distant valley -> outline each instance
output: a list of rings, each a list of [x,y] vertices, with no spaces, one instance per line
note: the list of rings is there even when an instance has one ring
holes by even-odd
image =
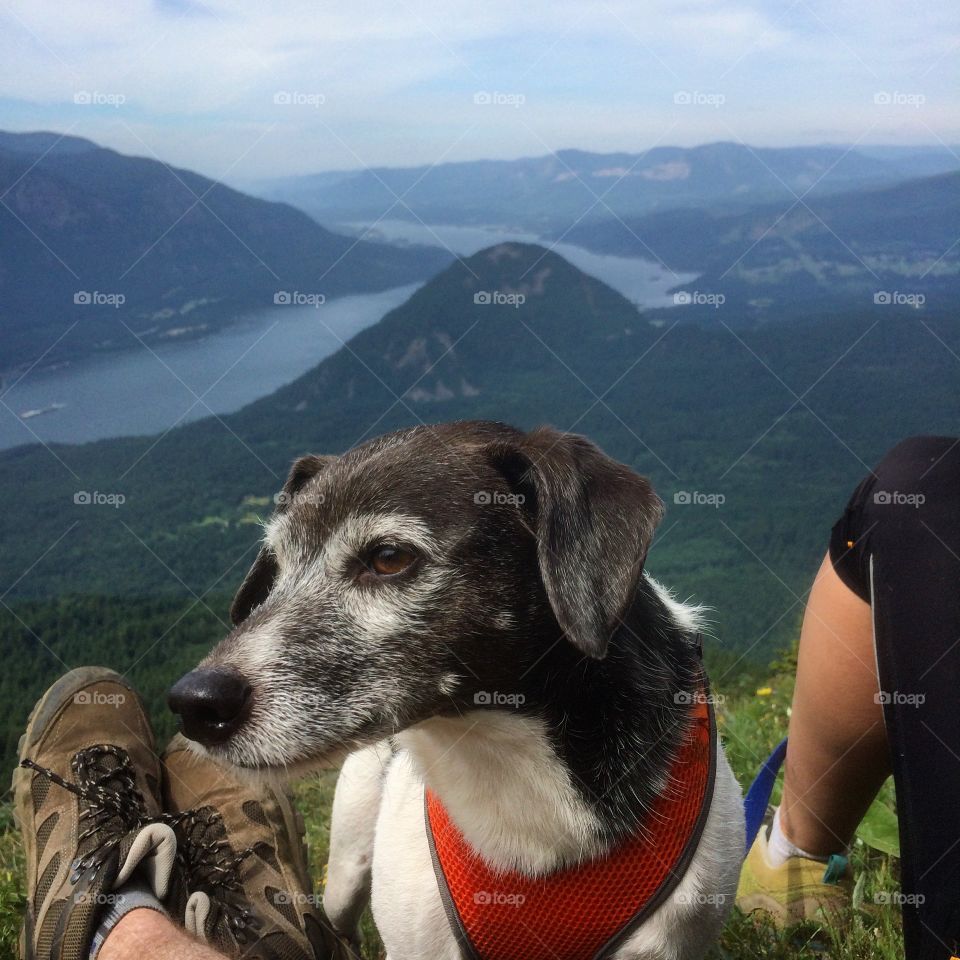
[[[874,303],[945,309],[960,295],[960,176],[956,154],[949,150],[802,148],[759,149],[740,144],[721,143],[688,149],[659,147],[643,154],[595,154],[573,150],[527,160],[442,164],[433,169],[383,169],[288,178],[258,187],[265,195],[282,198],[329,222],[373,224],[363,237],[379,239],[378,225],[408,221],[410,235],[424,240],[446,228],[452,233],[485,224],[516,231],[521,226],[551,245],[612,256],[641,258],[676,276],[673,301],[655,306],[656,316],[707,323],[722,319],[736,326],[837,314]]]

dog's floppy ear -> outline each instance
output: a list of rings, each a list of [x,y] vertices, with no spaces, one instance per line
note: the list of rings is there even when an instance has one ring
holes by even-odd
[[[610,633],[624,613],[634,593],[655,528],[663,515],[663,505],[646,479],[611,458],[585,438],[542,427],[520,438],[495,444],[492,449],[492,462],[522,498],[520,509],[525,511],[536,537],[541,576],[556,619],[570,641],[585,654],[599,660],[605,656]]]
[[[230,612],[231,623],[237,625],[247,618],[252,610],[264,602],[272,588],[277,572],[276,559],[266,547],[262,547],[257,557],[245,577],[231,605]],[[281,491],[276,498],[275,514],[284,513],[289,508],[294,496],[310,479],[318,474],[333,458],[307,454],[295,461]]]

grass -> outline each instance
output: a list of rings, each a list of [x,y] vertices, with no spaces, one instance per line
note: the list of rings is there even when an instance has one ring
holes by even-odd
[[[890,896],[899,890],[898,862],[894,857],[874,851],[858,838],[850,854],[857,882],[852,907],[842,915],[831,916],[818,923],[803,923],[781,932],[760,915],[746,916],[734,909],[718,946],[711,952],[711,960],[753,960],[785,958],[827,958],[837,960],[901,960],[903,952],[900,912]],[[730,762],[744,789],[774,746],[787,734],[796,662],[792,655],[776,665],[775,679],[757,692],[744,692],[729,701],[721,701],[717,708],[718,722]],[[892,810],[894,804],[892,782],[888,781],[875,802]],[[773,800],[779,802],[779,784]]]
[[[857,881],[852,907],[842,915],[825,918],[822,922],[801,924],[783,931],[775,929],[768,920],[734,911],[717,946],[711,951],[710,960],[777,960],[781,958],[817,958],[821,960],[897,960],[903,956],[899,909],[890,903],[899,887],[896,858],[876,852],[858,839],[851,854]],[[766,755],[786,732],[792,688],[792,662],[779,663],[776,679],[758,693],[742,690],[729,700],[720,700],[717,707],[718,721],[733,769],[742,783],[747,784]],[[23,857],[10,806],[0,806],[0,960],[14,959],[25,895],[23,885]],[[297,800],[305,815],[312,871],[317,887],[322,886],[329,844],[329,814],[336,776],[331,772],[298,785]],[[384,954],[369,913],[363,921],[363,953],[368,960],[382,960]],[[888,783],[878,801],[892,809],[892,787]]]

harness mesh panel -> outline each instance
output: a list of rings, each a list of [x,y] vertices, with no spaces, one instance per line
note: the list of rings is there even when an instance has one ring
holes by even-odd
[[[673,874],[697,828],[711,772],[712,734],[707,704],[698,702],[692,709],[694,723],[671,768],[671,788],[657,799],[644,824],[644,829],[602,858],[537,879],[513,872],[497,873],[469,846],[435,795],[427,791],[427,814],[439,863],[457,913],[478,957],[487,960],[590,960],[642,911],[664,885],[677,879]]]

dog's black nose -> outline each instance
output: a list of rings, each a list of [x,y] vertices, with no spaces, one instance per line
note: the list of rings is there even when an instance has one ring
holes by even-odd
[[[182,677],[171,689],[168,695],[168,704],[171,710],[180,716],[183,733],[190,739],[209,745],[225,741],[237,730],[245,719],[252,689],[242,675],[237,670],[221,667],[194,670]]]

